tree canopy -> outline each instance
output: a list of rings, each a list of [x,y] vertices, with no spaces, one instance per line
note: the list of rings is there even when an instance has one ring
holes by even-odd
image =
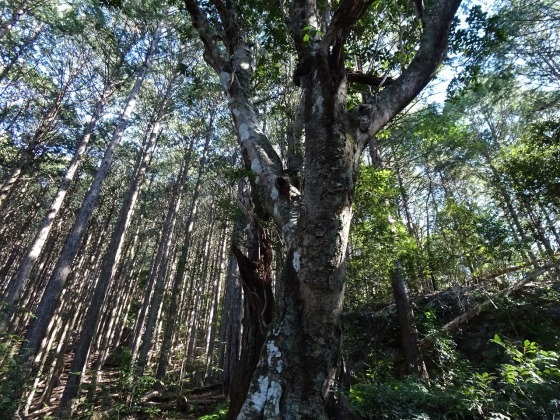
[[[553,0],[480,2],[453,0],[414,1],[326,0],[165,0],[4,0],[0,6],[0,410],[24,418],[51,415],[62,418],[86,415],[181,418],[209,414],[209,418],[410,418],[429,417],[518,418],[558,414],[559,370],[557,314],[560,232],[559,6]]]

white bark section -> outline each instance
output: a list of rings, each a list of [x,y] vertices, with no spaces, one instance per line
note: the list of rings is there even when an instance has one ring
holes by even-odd
[[[293,261],[292,263],[295,271],[298,272],[300,271],[301,267],[301,251],[299,248],[298,250],[294,252]]]
[[[280,398],[282,394],[282,388],[279,382],[271,380],[267,395],[267,401],[270,403],[265,406],[264,414],[264,418],[270,419],[279,417],[280,411]]]
[[[260,376],[258,379],[258,389],[252,393],[250,393],[242,408],[240,413],[237,418],[239,420],[253,420],[255,412],[263,412],[263,419],[271,420],[280,419],[280,401],[282,394],[282,387],[279,382],[266,376]]]
[[[248,411],[250,413],[254,410],[261,411],[265,405],[266,399],[266,394],[269,384],[269,380],[267,376],[260,376],[258,379],[259,386],[257,390],[251,394],[249,396],[242,408],[238,420],[249,418],[243,414]]]
[[[278,347],[275,344],[273,340],[271,340],[267,343],[267,347],[268,363],[271,367],[273,360],[276,364],[276,369],[275,369],[277,373],[282,373],[283,363],[281,358],[282,354]]]

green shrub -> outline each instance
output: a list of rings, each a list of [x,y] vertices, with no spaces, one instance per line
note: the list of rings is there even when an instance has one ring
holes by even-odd
[[[212,413],[199,417],[199,420],[220,420],[225,419],[228,411],[228,406],[224,404],[219,404]]]
[[[353,386],[350,393],[351,410],[356,414],[366,419],[454,419],[459,418],[510,419],[527,418],[531,419],[552,418],[560,414],[560,356],[557,352],[542,350],[536,343],[525,340],[520,346],[516,346],[495,335],[491,342],[502,347],[502,362],[485,367],[486,371],[477,370],[468,362],[448,354],[440,359],[448,364],[438,376],[432,378],[430,383],[425,383],[416,378],[397,379],[389,375],[379,375],[375,369],[371,370],[362,381]],[[443,346],[445,352],[449,352],[449,347]]]

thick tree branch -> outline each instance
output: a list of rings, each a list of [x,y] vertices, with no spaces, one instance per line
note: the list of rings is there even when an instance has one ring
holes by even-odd
[[[197,32],[205,48],[204,59],[216,72],[220,72],[224,64],[224,60],[220,53],[219,49],[214,40],[214,37],[210,28],[208,21],[200,9],[196,0],[185,0],[186,9],[191,17],[193,26]]]
[[[380,130],[417,95],[429,82],[443,60],[447,49],[448,37],[454,15],[462,0],[436,0],[429,9],[424,10],[424,30],[420,42],[419,49],[409,67],[389,86],[373,98],[369,112],[369,120],[367,124],[367,135],[360,137],[358,150],[363,150],[369,138],[371,138]],[[363,132],[365,121],[360,122]],[[363,116],[363,112],[359,113],[355,109],[353,112]]]
[[[343,49],[344,45],[352,27],[365,13],[373,1],[367,0],[343,0],[334,13],[333,17],[323,38],[321,45],[324,51],[328,51],[332,47],[331,55],[334,57],[337,63],[343,58]]]
[[[227,56],[223,58],[213,39],[209,24],[195,0],[185,0],[188,12],[191,16],[193,24],[205,46],[205,61],[214,68],[219,77],[221,84],[228,98],[228,104],[236,129],[246,167],[254,173],[253,185],[256,210],[259,217],[271,216],[282,231],[285,242],[290,245],[295,229],[295,220],[297,216],[297,200],[300,192],[292,186],[286,194],[280,193],[276,186],[277,179],[282,176],[282,161],[261,129],[262,125],[251,98],[252,58],[252,51],[241,37],[238,22],[232,23],[236,18],[232,0],[212,0],[221,17],[224,34],[231,30],[233,39],[227,40]]]
[[[375,87],[387,86],[393,83],[394,79],[388,76],[382,77],[372,74],[368,74],[358,71],[351,69],[346,69],[347,75],[347,80],[350,82],[363,84]]]
[[[227,46],[229,54],[233,54],[235,48],[241,40],[240,29],[237,20],[237,12],[233,1],[229,0],[225,0],[225,4],[222,0],[212,0],[212,2],[215,6],[220,16],[225,37],[222,42]]]
[[[319,29],[319,18],[315,0],[294,0],[290,9],[286,26],[290,29],[291,35],[295,45],[300,61],[304,58],[307,45],[312,41],[316,34],[309,30],[309,27]],[[309,37],[308,41],[304,43],[304,38],[307,34]]]

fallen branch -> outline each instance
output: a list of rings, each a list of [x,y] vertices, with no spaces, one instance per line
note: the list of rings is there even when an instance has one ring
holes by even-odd
[[[451,332],[457,329],[462,325],[469,322],[469,321],[477,316],[481,313],[494,305],[493,301],[489,298],[480,304],[462,314],[446,324],[441,329],[446,332]],[[511,286],[498,293],[497,296],[506,297],[513,292],[520,289],[527,283],[543,274],[553,268],[558,267],[558,263],[550,262],[534,270],[528,274]]]
[[[493,279],[502,275],[518,271],[529,266],[534,266],[544,261],[544,259],[529,259],[518,265],[504,268],[498,271],[484,275],[476,276],[471,279],[476,283]],[[560,253],[556,253],[551,256],[553,258],[560,256]]]

